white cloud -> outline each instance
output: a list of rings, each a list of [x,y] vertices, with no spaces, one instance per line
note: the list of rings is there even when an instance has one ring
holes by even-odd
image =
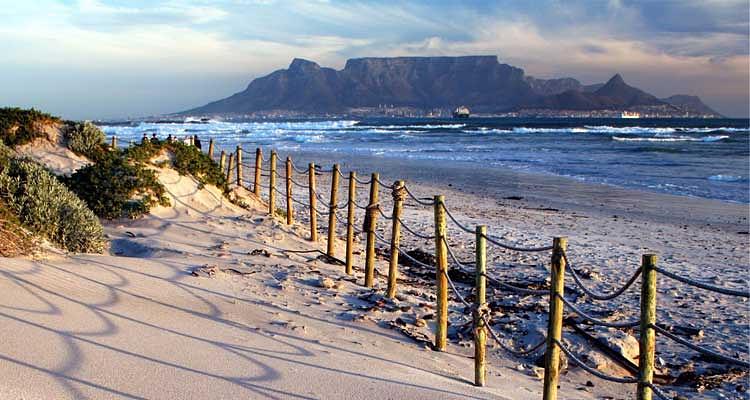
[[[662,96],[681,91],[707,96],[720,102],[748,104],[748,36],[736,33],[738,21],[714,17],[702,32],[654,32],[646,21],[644,8],[628,2],[587,3],[551,0],[538,11],[518,11],[511,8],[482,11],[458,4],[436,5],[431,3],[378,5],[359,2],[335,3],[323,1],[277,2],[273,0],[230,0],[219,2],[176,0],[143,5],[112,6],[101,0],[82,0],[68,6],[52,1],[18,3],[15,7],[0,8],[0,48],[5,58],[0,64],[0,87],[20,86],[11,76],[27,66],[82,72],[115,82],[123,76],[140,76],[150,86],[154,76],[175,86],[211,81],[236,82],[238,91],[254,76],[263,75],[288,64],[293,57],[307,58],[326,66],[341,67],[347,57],[377,56],[498,54],[500,61],[524,68],[528,73],[541,77],[572,76],[586,83],[603,80],[620,71],[628,81]],[[153,96],[158,87],[136,87],[131,79],[128,87],[119,88],[125,97],[131,88],[133,104],[139,104],[144,96]],[[737,3],[712,0],[711,8],[736,7]],[[698,2],[679,3],[686,9],[703,6]],[[13,102],[12,98],[0,95],[0,101]],[[728,12],[722,10],[710,13],[721,16]]]

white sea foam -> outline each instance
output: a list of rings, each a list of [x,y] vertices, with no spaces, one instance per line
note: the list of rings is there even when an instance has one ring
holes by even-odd
[[[708,176],[707,180],[726,182],[735,182],[743,180],[742,176],[719,174],[717,175]]]
[[[680,136],[673,136],[661,135],[663,136],[649,137],[624,137],[612,136],[612,140],[623,142],[715,142],[730,138],[727,135],[698,137]]]

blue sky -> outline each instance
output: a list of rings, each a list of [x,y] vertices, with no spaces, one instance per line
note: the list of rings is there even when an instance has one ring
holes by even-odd
[[[585,83],[603,82],[618,71],[630,83],[656,95],[695,94],[717,110],[731,116],[748,116],[750,104],[749,1],[720,0],[566,1],[425,1],[419,2],[228,0],[221,1],[179,0],[169,1],[41,0],[26,2],[0,0],[0,105],[34,106],[69,118],[109,118],[152,115],[191,108],[245,89],[251,79],[287,66],[294,57],[310,59],[323,65],[341,69],[347,58],[373,56],[490,54],[499,56],[500,61],[523,68],[527,73],[541,78],[571,76]]]

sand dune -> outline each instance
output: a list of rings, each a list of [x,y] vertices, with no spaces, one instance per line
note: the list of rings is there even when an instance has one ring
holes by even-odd
[[[473,363],[466,348],[452,347],[448,353],[435,353],[377,322],[377,318],[352,320],[348,316],[361,297],[371,292],[354,282],[362,277],[350,278],[342,274],[342,267],[323,263],[312,254],[291,255],[280,252],[280,248],[302,249],[323,248],[318,244],[311,244],[291,229],[256,212],[241,211],[202,191],[196,201],[187,201],[188,192],[174,193],[176,182],[169,186],[179,205],[176,209],[161,209],[145,219],[106,227],[113,244],[111,255],[51,256],[45,260],[5,259],[0,274],[0,354],[0,397],[33,399],[126,398],[222,398],[335,399],[538,398],[541,385],[539,379],[503,366],[493,371],[488,389],[471,386]],[[320,277],[332,278],[336,287],[328,289],[320,287]],[[203,268],[214,269],[211,275],[192,276],[191,272]],[[188,179],[166,176],[162,179]]]

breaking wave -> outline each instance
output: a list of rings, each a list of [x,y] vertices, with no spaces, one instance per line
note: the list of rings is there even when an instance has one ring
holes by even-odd
[[[729,138],[728,134],[718,136],[691,137],[687,136],[668,136],[646,137],[624,137],[612,136],[612,140],[623,142],[716,142]]]

